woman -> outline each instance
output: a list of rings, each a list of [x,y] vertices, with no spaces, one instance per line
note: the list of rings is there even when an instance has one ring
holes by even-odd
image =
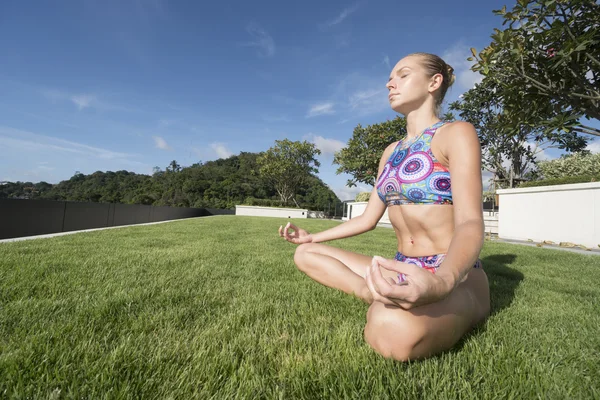
[[[471,124],[458,121],[451,123],[439,120],[441,105],[447,90],[454,80],[453,69],[437,56],[426,53],[414,53],[400,60],[392,70],[387,86],[391,108],[406,117],[407,135],[404,140],[390,144],[383,153],[379,165],[378,178],[364,213],[336,227],[314,234],[290,224],[279,228],[279,235],[297,245],[294,260],[299,269],[318,282],[357,296],[370,304],[364,333],[366,341],[383,356],[403,361],[423,358],[450,348],[468,331],[485,319],[490,310],[488,279],[478,259],[484,240],[484,227],[482,211],[481,151],[477,133]],[[354,236],[374,229],[387,208],[398,241],[396,257],[392,260],[355,253],[321,244],[327,241]]]

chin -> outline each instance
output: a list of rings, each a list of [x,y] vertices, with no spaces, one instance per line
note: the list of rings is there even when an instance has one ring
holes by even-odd
[[[395,100],[390,103],[390,107],[396,112],[405,116],[406,116],[415,110],[418,109],[421,104],[420,105],[418,101],[401,101]]]
[[[398,113],[403,115],[407,115],[410,111],[409,106],[408,108],[406,104],[400,104],[393,102],[390,105],[391,109]]]

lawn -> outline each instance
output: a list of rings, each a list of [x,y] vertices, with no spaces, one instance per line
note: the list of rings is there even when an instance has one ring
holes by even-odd
[[[383,359],[364,342],[363,331],[368,305],[355,298],[316,283],[297,270],[293,263],[294,246],[277,237],[277,228],[287,220],[251,217],[220,216],[62,236],[54,238],[0,244],[0,398],[195,398],[218,399],[241,398],[366,398],[465,398],[542,398],[559,399],[600,398],[600,257],[547,249],[486,241],[481,257],[491,285],[492,316],[450,351],[423,361],[404,363]],[[394,257],[396,240],[391,229],[379,228],[360,236],[337,241],[331,244],[358,252]],[[338,224],[330,221],[301,220],[299,225],[316,232]]]

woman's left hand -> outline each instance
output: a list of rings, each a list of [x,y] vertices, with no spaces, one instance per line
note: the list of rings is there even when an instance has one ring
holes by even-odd
[[[439,301],[448,296],[452,289],[451,285],[439,276],[413,264],[408,264],[397,261],[375,256],[372,260],[371,266],[367,267],[366,282],[374,300],[385,304],[397,306],[405,309],[409,309]],[[380,267],[406,275],[406,281],[396,284],[391,284],[383,276],[381,272]]]

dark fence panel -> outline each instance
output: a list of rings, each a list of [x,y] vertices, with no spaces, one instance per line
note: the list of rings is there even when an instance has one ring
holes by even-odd
[[[218,209],[210,208],[206,208],[204,209],[208,216],[209,215],[235,215],[235,209]]]
[[[61,202],[43,200],[29,202],[32,204],[25,204],[26,200],[0,199],[0,239],[27,236],[46,234],[50,233],[61,232],[63,224],[65,203]]]
[[[117,226],[137,224],[150,222],[150,211],[152,206],[142,205],[114,204],[115,208],[114,217],[112,226]]]
[[[205,216],[209,215],[204,209],[184,208],[176,208],[164,206],[152,206],[152,212],[150,216],[150,222],[156,222],[174,219],[188,218]]]
[[[110,226],[109,223],[109,212],[111,204],[105,203],[90,203],[68,202],[62,202],[66,205],[65,210],[63,232],[87,229],[101,228]],[[37,202],[37,200],[30,200],[33,202]]]
[[[0,239],[4,239],[80,230],[155,222],[213,215],[234,215],[236,210],[226,210],[159,206],[72,202],[40,200],[0,199]]]

